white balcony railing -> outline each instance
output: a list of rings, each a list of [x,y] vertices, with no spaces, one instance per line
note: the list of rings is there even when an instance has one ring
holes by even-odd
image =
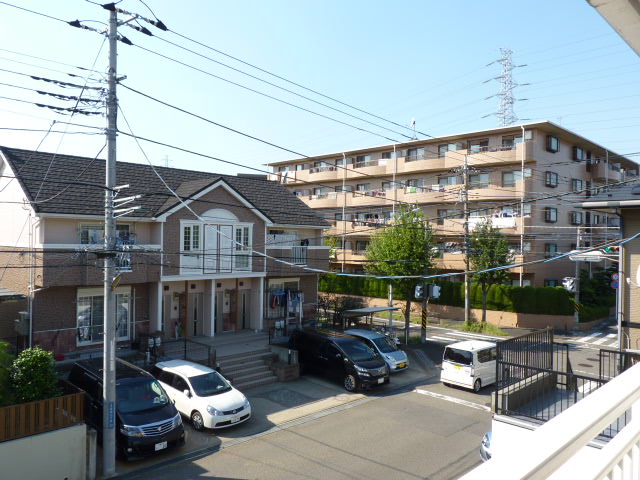
[[[463,476],[460,480],[506,479],[511,480],[575,479],[588,480],[640,479],[640,363],[625,371],[563,412],[528,434],[526,443],[502,439],[503,450],[492,452],[492,459]],[[606,444],[600,449],[588,446],[604,429],[630,409],[632,419]],[[492,444],[497,442],[494,437]]]

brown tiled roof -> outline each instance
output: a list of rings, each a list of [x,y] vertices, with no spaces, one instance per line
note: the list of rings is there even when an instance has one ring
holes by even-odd
[[[36,212],[77,215],[104,215],[105,160],[24,150],[0,146],[0,151],[5,157]],[[328,226],[327,222],[282,185],[263,179],[222,175],[205,172],[163,167],[154,167],[158,173],[171,188],[184,198],[195,194],[221,179],[275,224],[319,226]],[[129,188],[122,191],[121,196],[142,195],[134,204],[142,207],[132,215],[149,218],[156,217],[178,204],[178,200],[171,195],[151,167],[147,165],[122,162],[117,162],[116,175],[118,185],[129,184]]]

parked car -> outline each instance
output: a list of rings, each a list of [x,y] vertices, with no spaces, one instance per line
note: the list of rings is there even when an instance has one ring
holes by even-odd
[[[389,368],[378,352],[367,345],[359,338],[349,335],[326,330],[318,330],[307,328],[294,331],[289,340],[289,347],[298,351],[298,355],[301,371],[313,371],[341,381],[347,391],[356,391],[360,389],[389,382]]]
[[[471,389],[477,392],[483,387],[495,383],[496,379],[496,343],[478,340],[469,340],[447,345],[444,350],[441,374],[441,382],[446,385],[451,384]]]
[[[398,348],[395,342],[385,334],[373,331],[361,329],[350,329],[343,332],[345,333],[360,338],[371,348],[378,352],[389,366],[391,373],[406,370],[410,364],[406,353]]]
[[[183,445],[185,441],[185,434],[180,415],[159,382],[149,373],[121,359],[116,360],[116,403],[115,407],[116,427],[116,447],[119,455],[127,459],[141,457],[176,446]],[[102,441],[103,419],[103,359],[78,360],[72,367],[69,376],[69,382],[85,392],[87,401],[86,410],[86,423],[98,431],[98,440]]]
[[[480,448],[480,456],[482,461],[485,462],[491,459],[491,449],[492,431],[488,431],[483,437]]]
[[[245,422],[251,417],[251,405],[245,396],[231,385],[224,377],[214,370],[203,365],[183,360],[171,360],[158,363],[152,368],[152,372],[168,393],[180,413],[190,419],[195,429],[202,430],[206,428],[215,429],[227,427]]]

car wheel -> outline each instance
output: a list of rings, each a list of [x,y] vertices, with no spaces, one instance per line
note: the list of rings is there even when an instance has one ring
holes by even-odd
[[[352,392],[353,392],[357,391],[358,385],[357,386],[357,381],[354,375],[350,374],[347,374],[344,379],[344,387],[347,391]]]
[[[390,377],[386,377],[383,383],[385,384],[389,384],[390,382]]]
[[[480,379],[476,379],[473,386],[473,391],[477,393],[478,392],[479,392],[482,386],[481,384],[481,380]]]
[[[196,411],[192,412],[191,417],[191,422],[195,430],[200,431],[204,430],[204,423],[203,418],[200,412],[196,410]]]

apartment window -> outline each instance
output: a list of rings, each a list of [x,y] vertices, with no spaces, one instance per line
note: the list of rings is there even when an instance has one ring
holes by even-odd
[[[366,166],[368,166],[371,160],[371,156],[369,155],[357,155],[356,158],[355,167],[358,168]]]
[[[235,268],[239,270],[246,270],[250,268],[250,228],[247,226],[241,226],[239,227],[235,227],[235,242],[234,246],[235,254],[234,256]]]
[[[570,218],[570,223],[573,225],[581,225],[583,222],[583,213],[581,212],[570,212],[569,216]]]
[[[419,179],[408,179],[405,184],[406,184],[407,187],[419,187],[423,186],[423,180]]]
[[[544,286],[547,287],[558,287],[559,285],[559,281],[556,279],[544,279]]]
[[[579,179],[572,179],[571,183],[572,187],[572,191],[576,193],[582,193],[582,192],[584,188],[584,184],[583,180]]]
[[[591,224],[593,225],[597,225],[600,224],[600,215],[598,214],[592,214],[592,220]]]
[[[507,148],[511,148],[513,147],[517,144],[522,142],[522,136],[503,136],[502,139],[502,147]]]
[[[352,192],[353,190],[353,185],[346,185],[344,186],[337,186],[335,187],[335,191],[339,193],[342,192]]]
[[[364,240],[357,240],[355,243],[355,250],[359,252],[363,252],[366,251],[369,242]]]
[[[557,256],[558,252],[558,249],[557,244],[553,243],[545,243],[545,257],[547,258]]]
[[[443,177],[439,177],[438,182],[439,185],[445,186],[450,185],[454,185],[458,184],[458,181],[459,177],[457,176],[445,176]]]
[[[387,191],[392,190],[394,189],[394,185],[393,182],[389,181],[383,181],[382,184],[382,190]]]
[[[280,166],[277,168],[277,172],[286,172],[290,170],[290,166],[286,165],[288,166]]]
[[[388,151],[386,152],[382,152],[381,158],[384,159],[392,159],[393,157],[393,153],[392,151]]]
[[[531,204],[525,203],[526,204],[522,205],[522,216],[531,216],[532,208]]]
[[[182,230],[182,244],[184,252],[188,252],[195,251],[200,249],[201,231],[199,224],[191,224],[187,225],[183,225]]]
[[[406,160],[409,161],[423,159],[424,157],[424,148],[420,147],[418,148],[409,148],[407,151],[407,156]]]
[[[554,188],[558,186],[558,174],[554,172],[547,171],[546,173],[545,171],[545,186],[550,187]]]
[[[295,166],[295,170],[298,171],[300,171],[308,169],[308,164],[296,164]]]
[[[345,162],[343,158],[339,158],[335,160],[335,165],[338,166],[342,166],[346,163]]]
[[[592,194],[591,187],[591,183],[590,181],[586,181],[585,190],[587,191],[585,192],[587,197],[590,197]]]
[[[515,187],[517,181],[521,179],[521,171],[514,171],[510,172],[502,172],[502,186],[505,187]]]
[[[447,151],[449,151],[449,145],[447,144],[440,144],[442,145],[438,145],[438,157],[441,158],[445,157]]]
[[[437,209],[437,219],[436,223],[439,225],[443,225],[445,219],[452,219],[461,218],[462,214],[459,210],[453,209]]]
[[[488,139],[482,139],[480,140],[473,140],[469,141],[469,150],[471,154],[476,153],[487,150],[489,142]]]
[[[469,176],[469,188],[472,189],[488,188],[489,184],[489,173],[483,173],[481,174],[475,174]]]
[[[575,161],[581,161],[585,160],[585,154],[584,149],[576,146],[574,146],[572,150],[573,153],[572,158]]]
[[[483,209],[470,210],[470,216],[477,217],[485,217],[489,215],[489,210],[485,208]]]
[[[356,187],[356,191],[367,191],[371,189],[371,184],[369,183],[365,183],[361,184],[357,184]]]
[[[557,222],[557,209],[553,207],[545,207],[544,213],[545,212],[544,220],[549,223],[553,223]]]
[[[560,146],[558,138],[554,136],[550,135],[549,134],[546,138],[546,150],[552,153],[555,153],[559,151],[559,146]]]

